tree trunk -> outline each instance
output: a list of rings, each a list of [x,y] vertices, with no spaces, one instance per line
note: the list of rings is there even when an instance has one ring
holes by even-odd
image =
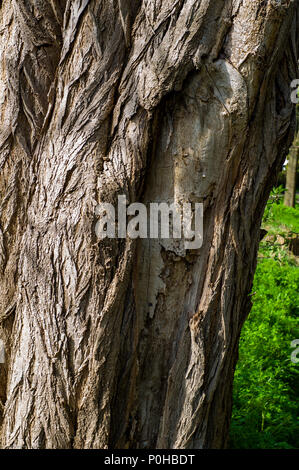
[[[2,0],[0,14],[1,50],[0,217],[0,338],[5,342],[5,364],[0,364],[1,436],[2,448],[220,448],[226,446],[231,412],[233,376],[240,332],[251,305],[249,296],[255,269],[261,219],[268,195],[294,136],[295,110],[290,99],[290,82],[297,77],[298,31],[298,2],[294,0],[75,0]],[[95,206],[101,201],[116,204],[117,196],[124,194],[130,202],[192,201],[204,203],[204,243],[200,250],[184,250],[173,241],[117,239],[98,240],[95,235]]]
[[[291,207],[295,207],[296,193],[296,185],[297,167],[299,148],[296,141],[295,141],[294,145],[291,149],[289,154],[288,161],[286,176],[286,190],[284,198],[284,205]],[[299,142],[299,140],[297,138],[296,140]]]

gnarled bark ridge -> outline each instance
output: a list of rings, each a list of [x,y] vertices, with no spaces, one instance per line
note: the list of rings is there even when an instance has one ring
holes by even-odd
[[[299,6],[297,0],[2,0],[0,10],[0,47],[1,73],[0,96],[0,338],[6,342],[6,363],[0,366],[1,438],[2,448],[219,448],[226,445],[231,409],[231,391],[240,331],[250,307],[250,290],[255,269],[261,217],[271,187],[294,135],[294,108],[290,99],[290,83],[297,75]],[[204,202],[204,242],[201,250],[187,251],[170,240],[98,240],[95,235],[95,207],[100,201],[115,203],[120,194],[125,194],[129,202]]]

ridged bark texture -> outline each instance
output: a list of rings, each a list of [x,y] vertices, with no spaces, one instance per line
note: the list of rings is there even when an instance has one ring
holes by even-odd
[[[5,0],[0,3],[0,124],[0,338],[5,342],[6,362],[0,365],[0,433],[2,448],[220,448],[226,446],[231,410],[232,383],[241,327],[250,309],[250,292],[255,269],[262,213],[271,188],[294,136],[295,111],[290,99],[290,82],[297,77],[299,1],[295,0]],[[204,202],[204,242],[201,250],[191,251],[171,240],[98,240],[95,235],[95,206],[100,202],[115,202],[124,193],[129,202]]]

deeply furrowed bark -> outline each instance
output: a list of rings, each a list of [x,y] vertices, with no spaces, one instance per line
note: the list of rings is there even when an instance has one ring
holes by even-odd
[[[232,383],[241,327],[250,309],[250,292],[255,267],[262,213],[273,182],[292,142],[295,114],[288,87],[297,74],[299,6],[296,0],[133,0],[76,0],[72,1],[3,0],[0,11],[1,110],[0,119],[0,337],[6,345],[6,363],[0,366],[1,436],[2,448],[220,448],[226,445],[230,419]],[[142,240],[98,240],[95,235],[95,207],[100,201],[116,203],[119,194],[126,194],[128,201],[204,202],[204,244],[200,250],[190,252],[172,241]]]

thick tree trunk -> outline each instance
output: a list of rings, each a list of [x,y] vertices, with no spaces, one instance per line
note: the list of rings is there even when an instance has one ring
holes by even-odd
[[[0,13],[1,89],[0,179],[1,203],[0,226],[0,337],[6,344],[6,363],[0,366],[1,438],[3,448],[219,448],[226,445],[230,418],[233,374],[236,361],[240,330],[250,308],[250,290],[255,269],[261,217],[271,186],[293,140],[295,111],[290,99],[290,83],[297,76],[298,30],[298,2],[294,0],[43,0],[2,0]],[[204,244],[199,251],[186,251],[174,243],[154,240],[98,240],[95,235],[95,207],[99,201],[115,203],[119,194],[126,194],[128,201],[204,202]]]

